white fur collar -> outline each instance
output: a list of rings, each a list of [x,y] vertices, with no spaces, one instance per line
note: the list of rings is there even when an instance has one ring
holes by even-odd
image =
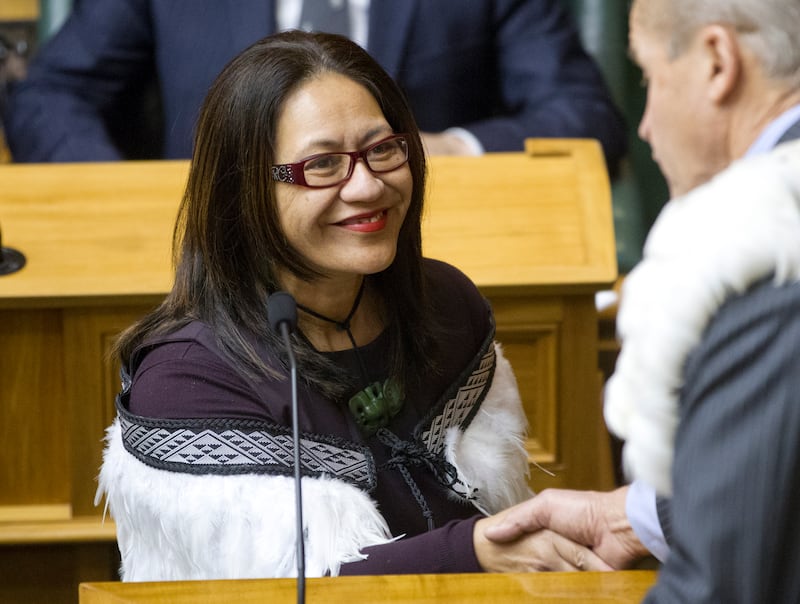
[[[740,160],[708,183],[667,204],[651,230],[646,243],[642,262],[625,278],[616,325],[622,346],[614,375],[610,379],[605,390],[605,418],[610,429],[625,440],[624,459],[627,475],[653,485],[659,493],[670,495],[672,486],[671,474],[674,436],[678,421],[678,399],[683,382],[684,363],[688,355],[700,341],[706,326],[727,297],[743,293],[754,283],[773,274],[776,285],[800,279],[800,141],[782,145],[766,155]]]

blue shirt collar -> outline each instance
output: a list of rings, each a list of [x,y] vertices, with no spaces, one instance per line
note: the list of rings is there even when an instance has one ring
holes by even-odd
[[[768,125],[746,152],[745,156],[750,156],[764,153],[775,147],[780,139],[792,125],[800,120],[800,103],[786,111]]]

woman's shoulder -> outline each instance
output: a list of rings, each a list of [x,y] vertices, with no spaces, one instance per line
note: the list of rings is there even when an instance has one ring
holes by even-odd
[[[482,314],[486,311],[488,303],[476,285],[468,276],[455,266],[439,260],[426,258],[423,265],[428,293],[435,299],[457,306],[467,304],[471,310]]]
[[[264,417],[264,409],[251,383],[227,360],[217,344],[213,331],[208,325],[198,321],[194,321],[171,333],[150,338],[133,355],[131,370],[130,411],[138,415],[153,417]]]
[[[423,270],[426,277],[434,284],[439,283],[443,285],[456,286],[465,290],[471,290],[477,293],[477,287],[468,276],[455,266],[443,261],[431,258],[423,258]]]
[[[224,366],[222,355],[214,337],[213,332],[207,324],[199,321],[192,321],[175,330],[165,334],[150,335],[133,350],[126,363],[126,367],[131,376],[135,378],[151,371],[155,368],[170,363],[184,366],[188,368],[207,365],[214,366],[219,365]]]
[[[488,302],[473,281],[457,267],[441,261],[432,259],[425,259],[424,264],[427,291],[431,307],[438,316],[440,322],[446,326],[450,325],[457,326],[460,332],[471,326],[477,341],[482,341],[493,325],[492,313]]]

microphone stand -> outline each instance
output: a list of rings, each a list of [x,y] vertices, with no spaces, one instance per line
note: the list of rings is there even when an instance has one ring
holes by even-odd
[[[268,319],[272,329],[280,333],[287,352],[290,366],[292,418],[296,510],[296,549],[297,571],[297,604],[305,604],[305,567],[304,536],[302,510],[300,438],[297,387],[297,366],[290,339],[290,333],[297,325],[297,305],[293,297],[287,292],[276,292],[268,297],[267,304]]]
[[[297,389],[297,374],[296,363],[289,337],[289,330],[288,321],[281,321],[280,326],[281,334],[285,343],[289,359],[290,367],[292,414],[295,491],[296,507],[296,528],[297,588],[297,604],[305,604],[305,562],[302,505],[300,445]]]

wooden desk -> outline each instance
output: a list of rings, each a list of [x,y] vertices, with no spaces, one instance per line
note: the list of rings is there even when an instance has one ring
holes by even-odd
[[[95,164],[0,165],[0,221],[4,245],[20,249],[28,259],[23,271],[0,277],[0,439],[6,452],[0,459],[0,544],[25,545],[18,523],[40,523],[29,543],[44,543],[43,531],[51,531],[52,544],[63,544],[63,524],[76,520],[86,542],[110,541],[114,525],[102,525],[93,502],[104,431],[113,418],[113,401],[119,385],[118,368],[105,355],[117,334],[161,300],[172,284],[170,246],[173,223],[187,174],[187,162],[162,161]],[[557,487],[604,489],[614,486],[608,441],[601,414],[594,293],[614,282],[616,267],[609,186],[599,145],[592,141],[529,141],[528,153],[491,154],[478,158],[433,158],[430,163],[430,187],[424,223],[424,254],[451,262],[466,272],[494,304],[499,337],[516,371],[531,428],[528,446],[531,459],[553,473],[552,477],[534,467],[531,481],[534,488]],[[35,520],[44,506],[56,511],[48,521]],[[14,506],[14,514],[4,518],[3,506]],[[5,577],[0,569],[0,600]],[[1,569],[6,549],[0,548]]]
[[[39,14],[39,8],[37,0],[4,0],[0,6],[0,22],[6,21],[10,22],[27,21],[33,21],[37,19]]]
[[[442,602],[469,604],[524,602],[528,604],[562,603],[605,603],[628,604],[640,602],[656,579],[655,571],[622,571],[606,573],[569,573],[418,575],[346,577],[308,579],[306,583],[306,602],[311,603],[343,603],[432,604]],[[296,600],[296,582],[293,578],[292,579],[255,580],[154,583],[92,583],[80,585],[80,604],[194,604],[201,602],[207,604],[235,602],[240,604],[269,602],[273,604],[293,604]]]

